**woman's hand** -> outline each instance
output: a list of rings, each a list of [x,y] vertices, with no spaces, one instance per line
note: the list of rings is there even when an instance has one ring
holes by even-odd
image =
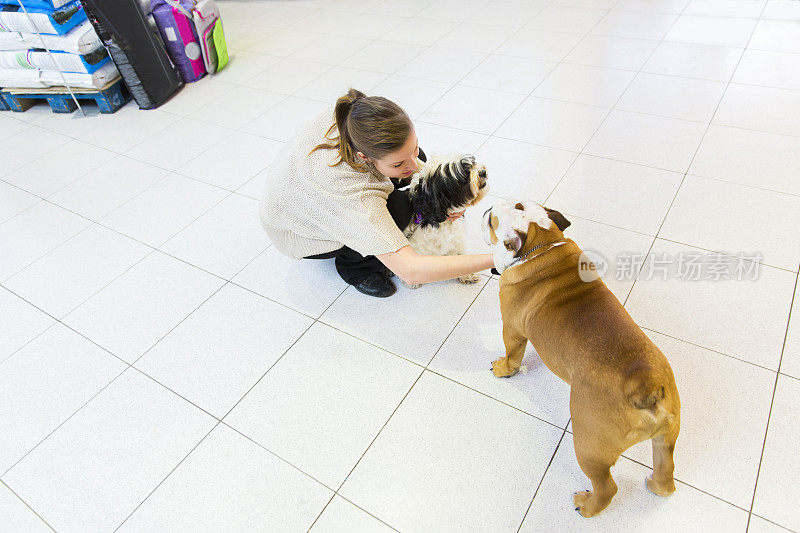
[[[448,221],[454,221],[460,218],[465,215],[465,210],[462,210],[462,211],[450,213],[447,218]]]

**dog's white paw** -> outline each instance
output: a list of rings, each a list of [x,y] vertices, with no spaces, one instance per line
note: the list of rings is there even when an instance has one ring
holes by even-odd
[[[412,290],[420,288],[423,285],[421,284],[409,284],[404,281],[402,282],[405,287]]]
[[[472,273],[474,274],[468,274],[457,278],[460,283],[465,284],[473,284],[478,282],[482,277],[478,274]]]

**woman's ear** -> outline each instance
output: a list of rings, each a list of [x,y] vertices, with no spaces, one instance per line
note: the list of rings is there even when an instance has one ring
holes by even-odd
[[[359,151],[358,151],[356,155],[363,161],[368,162],[370,162],[370,158],[366,156],[366,155]]]

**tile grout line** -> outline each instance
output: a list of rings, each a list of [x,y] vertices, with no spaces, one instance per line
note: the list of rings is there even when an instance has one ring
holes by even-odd
[[[685,344],[687,344],[718,355],[757,368],[767,371],[771,373],[776,373],[777,371],[768,367],[735,356],[721,351],[698,344],[694,342],[683,339],[667,333],[662,332],[650,327],[644,326],[640,326],[637,324],[642,330],[646,330],[667,337],[671,338]]]
[[[562,55],[560,59],[556,61],[548,60],[541,60],[556,63],[542,79],[533,88],[511,112],[491,133],[490,137],[494,136],[517,110],[522,106],[524,102],[535,96],[534,93],[564,61],[591,33],[592,30],[599,25],[602,20],[613,10],[613,6],[605,10],[606,14],[594,23],[567,52]],[[560,32],[563,33],[570,33],[575,34],[580,32]],[[590,106],[606,109],[604,106]],[[619,0],[613,5],[616,6]],[[601,67],[592,67],[596,69]]]
[[[796,530],[793,530],[785,526],[783,526],[773,521],[755,513],[751,513],[751,516],[754,516],[763,520],[773,525],[778,527],[780,530],[785,531],[792,533],[797,533]]]
[[[779,380],[781,375],[780,371],[786,347],[795,299],[800,278],[800,272],[795,276],[795,282],[789,309],[789,314],[787,320],[781,352],[775,379],[769,411],[768,413],[760,457],[753,490],[753,494],[750,505],[747,524],[747,531],[749,531],[750,523],[753,514],[753,510],[757,493],[757,487],[766,447],[769,431],[769,426],[774,405]]]
[[[555,185],[545,200],[546,203],[558,187],[581,156],[593,156],[585,152],[585,150],[597,133],[607,121],[616,108],[617,105],[630,88],[642,70],[652,57],[661,44],[664,42],[666,37],[682,15],[683,11],[689,6],[689,1],[686,5],[676,16],[669,28],[665,31],[660,39],[651,41],[657,41],[657,43],[637,70],[631,70],[633,76],[624,89],[620,93],[613,105],[609,108],[604,118],[580,149],[579,154]],[[634,285],[631,285],[628,296],[632,290]],[[598,26],[601,22],[599,21],[592,29]],[[674,170],[662,169],[660,170],[667,170],[671,172],[675,172]],[[579,46],[579,42],[573,50]],[[648,167],[652,169],[658,167]],[[596,68],[605,68],[603,67],[593,67]],[[604,158],[614,160],[613,158]],[[620,2],[618,1],[615,6]]]
[[[690,161],[689,162],[678,186],[653,240],[645,256],[649,257],[656,243],[673,206],[682,188],[685,181],[691,170],[692,165],[704,141],[718,110],[733,79],[746,50],[747,46],[742,49],[739,59],[730,76],[704,131]],[[630,296],[632,294],[636,284],[644,268],[644,262],[639,269],[632,285],[623,303],[623,307],[625,307]],[[750,33],[749,41],[755,31],[757,25],[754,26]],[[683,13],[692,2],[688,2],[682,11],[680,17]],[[762,8],[762,13],[766,6],[766,2]]]
[[[95,398],[103,392],[107,388],[118,379],[130,368],[126,366],[104,386],[82,404],[71,414],[62,421],[35,445],[19,458],[13,464],[0,474],[0,481],[2,481],[2,476],[6,475],[36,449],[54,433],[78,413]]]
[[[24,500],[10,487],[6,483],[0,479],[0,485],[4,486],[9,491],[17,498],[32,512],[49,528],[54,532],[56,532],[56,530],[40,515]]]
[[[341,498],[362,511],[367,514],[371,516],[394,531],[400,533],[400,531],[375,515],[371,513],[351,500],[335,492],[333,496],[320,514],[314,521],[309,529],[310,530],[319,519],[323,515],[324,511],[333,500],[337,497]]]
[[[77,139],[31,123],[26,123],[30,126],[9,137],[2,140],[3,143],[7,142],[15,137],[23,134],[34,128],[46,131],[51,134],[63,137],[65,140],[59,143],[51,149],[39,154],[33,159],[27,159],[20,165],[4,171],[0,175],[4,178],[12,175],[24,167],[34,162],[55,152],[70,142]]]
[[[456,322],[447,335],[424,366],[426,370],[439,353],[444,345],[453,333],[479,297],[489,284],[492,278],[490,277],[483,281],[483,285],[481,287]]]
[[[124,524],[149,498],[169,477],[176,470],[180,467],[180,466],[205,440],[221,423],[218,419],[212,427],[192,448],[146,496],[113,530],[115,532],[119,530]]]
[[[442,127],[451,127],[426,121],[421,118],[448,94],[452,92],[455,88],[459,86],[460,82],[468,77],[473,72],[486,62],[488,58],[520,32],[525,26],[537,16],[555,0],[552,0],[537,10],[519,27],[510,27],[507,29],[514,30],[509,32],[508,37],[499,44],[490,52],[477,52],[485,55],[479,62],[456,81],[451,83],[449,87],[424,110],[419,114],[416,120],[420,122],[436,125]],[[486,137],[481,144],[476,147],[475,154],[492,136],[492,134],[487,135],[486,133],[477,132],[473,132],[469,130],[461,130],[464,131],[469,131]],[[436,42],[440,42],[456,29],[443,36]],[[548,75],[556,67],[554,66],[548,71]],[[541,83],[541,80],[536,86]],[[434,46],[432,44],[429,48]]]
[[[335,491],[333,488],[313,476],[288,460],[284,458],[249,436],[245,433],[225,421],[220,421],[220,425],[226,427],[254,444],[274,457],[304,476],[317,483],[334,493]]]
[[[310,86],[335,68],[339,68],[346,67],[348,61],[371,45],[379,41],[396,44],[409,44],[395,41],[384,41],[378,37],[370,39],[365,39],[366,44],[339,62],[334,62],[332,66],[330,62],[325,62],[302,59],[291,57],[312,43],[306,43],[302,44],[287,55],[283,56],[275,56],[281,58],[280,62],[287,59],[295,61],[307,61],[322,64],[328,67],[326,70],[312,80],[298,88],[286,96],[289,97],[312,100],[308,98],[297,96],[299,92]],[[421,51],[391,73],[380,73],[386,75],[384,80],[394,75],[412,61],[427,50],[431,46],[428,46]],[[305,20],[305,16],[284,27],[281,31],[291,31],[291,28]],[[245,79],[245,83],[259,76],[271,68],[274,64],[257,73],[246,81]],[[318,33],[320,36],[320,42],[324,37],[335,36],[329,32],[308,32],[311,33]],[[397,16],[406,22],[412,19],[414,15],[409,16]],[[259,43],[254,43],[244,49],[247,51]],[[358,12],[358,16],[369,14],[369,11]],[[421,8],[417,13],[421,12],[425,8]],[[259,114],[259,117],[267,112]],[[244,126],[236,129],[241,130]]]
[[[334,493],[338,494],[368,452],[371,448],[391,419],[414,388],[418,382],[425,373],[426,369],[422,368],[419,374],[411,386],[386,420],[354,465]]]
[[[437,371],[425,368],[427,371],[441,378],[451,382],[461,387],[469,390],[521,413],[545,424],[552,426],[556,429],[563,430],[569,425],[569,418],[563,427],[554,422],[545,419],[540,416],[535,415],[519,407],[513,405],[482,391],[460,382]]]
[[[746,513],[747,509],[712,493],[684,480],[678,478],[674,478],[675,481],[680,483],[685,486],[697,491],[717,500],[740,510]],[[652,471],[653,467],[634,458],[628,456],[623,453],[620,457],[623,457],[628,460]]]
[[[324,513],[325,511],[337,496],[336,492],[333,492],[327,502],[322,509],[317,515],[314,519],[311,524],[306,530],[307,533],[309,533],[314,526]]]
[[[123,523],[132,516],[135,512],[155,491],[186,459],[215,428],[222,424],[250,440],[274,456],[325,487],[329,487],[282,457],[255,441],[227,423],[224,420],[233,410],[250,392],[263,378],[291,349],[308,331],[317,321],[312,318],[312,322],[272,364],[262,375],[222,417],[218,417],[210,413],[198,405],[184,397],[178,393],[131,364],[130,368],[146,376],[171,392],[182,398],[195,407],[196,407],[218,422],[214,426],[186,455],[139,504],[126,518]],[[153,346],[157,345],[163,338],[158,341]],[[143,353],[137,361],[145,355]],[[122,523],[115,530],[115,531],[121,527]]]
[[[72,183],[85,177],[99,168],[104,166],[114,159],[117,153],[94,145],[76,138],[62,134],[31,123],[31,128],[35,127],[41,130],[66,137],[68,140],[47,152],[27,161],[21,166],[2,174],[0,180],[11,185],[40,198],[45,198],[9,181],[8,178],[13,176],[17,172],[30,165],[53,154],[62,149],[71,142],[75,142],[107,151],[114,155],[107,161],[105,161],[96,167],[90,168],[81,173],[68,183],[51,192],[50,195],[53,195]]]
[[[557,454],[563,440],[567,432],[566,427],[570,426],[568,422],[563,429],[562,434],[554,449],[550,459],[542,474],[542,476],[527,507],[518,527],[517,528],[516,532],[519,533],[526,520],[528,514],[543,483],[548,471],[554,460]]]

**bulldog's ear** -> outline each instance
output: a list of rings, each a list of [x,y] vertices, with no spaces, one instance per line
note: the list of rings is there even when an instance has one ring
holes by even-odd
[[[571,225],[571,222],[564,217],[561,213],[555,210],[544,207],[548,216],[557,226],[559,230],[563,232],[565,229]]]

